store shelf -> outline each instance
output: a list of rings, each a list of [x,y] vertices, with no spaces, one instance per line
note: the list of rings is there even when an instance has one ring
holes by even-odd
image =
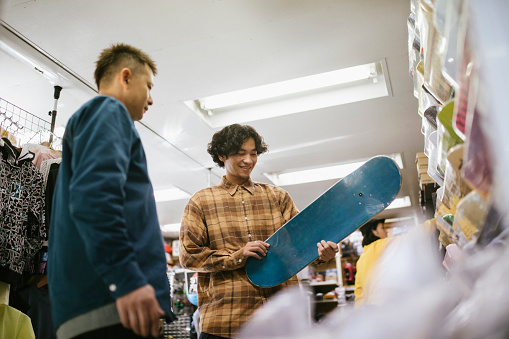
[[[309,283],[309,286],[313,287],[320,286],[338,286],[338,285],[337,281],[323,281],[321,282],[313,282]]]
[[[336,298],[334,299],[329,299],[319,300],[315,300],[315,303],[319,304],[324,303],[336,303],[336,304],[338,303],[338,299]]]

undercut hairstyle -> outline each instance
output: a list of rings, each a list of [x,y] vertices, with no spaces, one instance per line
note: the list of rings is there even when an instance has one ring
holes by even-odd
[[[112,46],[102,51],[96,63],[96,68],[94,74],[95,81],[98,89],[99,89],[101,83],[106,84],[112,80],[114,76],[124,68],[129,68],[135,77],[140,73],[144,72],[144,65],[147,65],[151,69],[154,76],[157,74],[157,70],[156,65],[152,58],[139,49],[122,43],[112,45]]]
[[[376,236],[373,232],[377,227],[379,223],[385,224],[385,219],[374,219],[370,221],[369,221],[362,226],[361,226],[360,230],[363,236],[362,245],[362,246],[366,246],[377,240],[381,239],[380,238]]]
[[[259,155],[268,151],[268,145],[264,142],[262,138],[253,127],[247,125],[233,124],[223,128],[221,131],[216,132],[213,136],[212,141],[208,144],[207,151],[212,157],[214,162],[220,167],[224,169],[224,162],[219,159],[219,156],[227,157],[238,152],[246,141],[250,138],[254,139],[257,155]]]

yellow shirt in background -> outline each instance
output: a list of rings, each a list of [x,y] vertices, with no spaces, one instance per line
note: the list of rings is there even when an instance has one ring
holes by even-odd
[[[356,267],[357,272],[355,279],[355,306],[366,305],[372,304],[370,302],[373,292],[370,288],[370,281],[374,266],[378,261],[388,244],[393,238],[385,238],[374,241],[370,244],[363,247],[363,252],[357,262]]]
[[[0,304],[0,339],[35,339],[35,336],[31,321],[29,317],[23,313],[16,309],[7,305]]]

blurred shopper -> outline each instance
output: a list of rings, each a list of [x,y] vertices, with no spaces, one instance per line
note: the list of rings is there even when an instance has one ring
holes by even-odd
[[[356,266],[357,272],[355,278],[355,304],[356,306],[376,304],[375,297],[374,298],[375,291],[374,284],[377,283],[372,280],[372,273],[380,257],[391,239],[387,237],[387,232],[385,228],[385,219],[375,219],[368,222],[361,227],[360,230],[363,236],[362,247],[363,245],[363,252],[357,262]]]

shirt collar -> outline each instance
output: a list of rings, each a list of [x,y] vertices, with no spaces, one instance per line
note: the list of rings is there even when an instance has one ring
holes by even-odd
[[[221,184],[230,195],[233,196],[241,187],[247,190],[250,194],[254,194],[255,187],[254,183],[250,177],[248,181],[241,185],[237,185],[230,182],[226,179],[226,176],[222,176]]]

